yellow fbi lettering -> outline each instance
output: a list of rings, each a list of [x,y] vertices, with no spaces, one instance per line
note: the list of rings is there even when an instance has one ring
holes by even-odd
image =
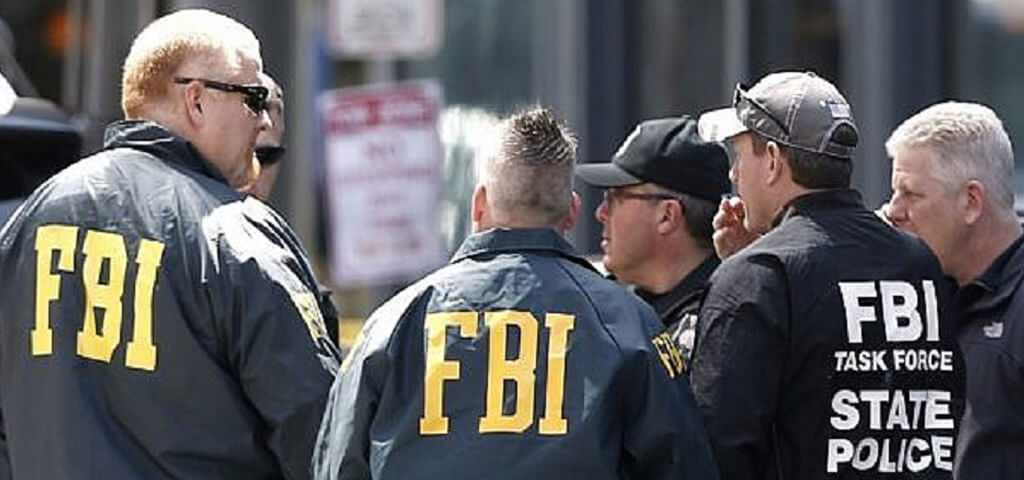
[[[315,296],[310,292],[291,294],[291,300],[293,304],[302,317],[311,338],[315,343],[318,338],[328,337],[327,335],[319,305]]]
[[[479,419],[478,433],[522,433],[531,427],[534,420],[537,356],[539,340],[539,322],[530,311],[503,310],[483,313],[483,323],[487,326],[489,343],[485,415]],[[480,312],[438,312],[427,314],[424,327],[426,340],[424,387],[424,412],[419,424],[421,435],[441,435],[449,433],[449,419],[444,414],[444,382],[459,380],[462,369],[458,361],[445,359],[448,327],[456,327],[459,337],[472,338],[477,337]],[[548,332],[547,371],[544,414],[539,423],[538,432],[543,435],[565,435],[569,429],[563,413],[566,366],[569,335],[575,324],[575,315],[548,312],[544,325]],[[519,333],[518,354],[517,358],[508,358],[509,328],[516,328]],[[515,385],[516,401],[514,410],[508,414],[504,410],[505,389],[510,383]]]
[[[83,261],[81,276],[85,305],[83,316],[82,329],[78,332],[76,353],[82,357],[109,363],[122,336],[123,299],[128,259],[124,237],[117,233],[87,230],[81,250]],[[60,301],[61,273],[75,273],[74,257],[78,252],[78,227],[65,225],[47,225],[38,227],[36,234],[36,282],[35,323],[30,335],[31,352],[34,357],[53,355],[53,337],[50,318],[50,303]],[[152,337],[152,298],[165,244],[153,240],[141,239],[135,261],[138,267],[135,280],[133,309],[134,321],[132,336],[126,347],[125,362],[128,368],[152,371],[156,368],[157,350]],[[102,310],[102,326],[97,315],[97,310]],[[52,267],[55,255],[57,260],[56,273]]]
[[[679,375],[685,373],[687,367],[684,359],[678,347],[667,332],[665,332],[651,339],[657,353],[670,378],[674,378]]]

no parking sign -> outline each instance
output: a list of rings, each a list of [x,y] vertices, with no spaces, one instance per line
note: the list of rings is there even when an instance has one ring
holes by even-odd
[[[417,81],[394,85],[348,88],[325,92],[320,100],[324,128],[326,172],[326,190],[330,232],[331,275],[334,282],[341,286],[409,280],[443,263],[445,254],[437,223],[437,211],[442,185],[443,152],[438,133],[437,124],[442,102],[440,85],[432,81]]]

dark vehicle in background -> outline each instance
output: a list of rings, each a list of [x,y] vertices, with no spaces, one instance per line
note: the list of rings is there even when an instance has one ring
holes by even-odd
[[[10,108],[4,113],[0,113],[0,224],[5,223],[24,198],[51,176],[77,160],[81,154],[82,138],[65,113],[51,102],[38,98],[18,97],[9,102]]]

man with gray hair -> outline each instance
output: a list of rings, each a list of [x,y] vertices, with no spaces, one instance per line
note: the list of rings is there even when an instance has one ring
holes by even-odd
[[[261,61],[259,42],[247,27],[228,17],[205,10],[181,10],[153,21],[138,34],[124,63],[121,101],[126,118],[107,127],[105,148],[63,170],[34,191],[0,234],[0,391],[0,478],[232,479],[249,478],[307,479],[313,443],[337,360],[316,301],[317,287],[304,251],[286,222],[264,203],[235,191],[253,178],[253,145],[258,134],[268,128],[267,88],[260,84]]]
[[[959,342],[965,358],[967,379],[966,405],[953,468],[957,478],[1024,478],[1024,341],[1024,288],[1024,250],[1021,226],[1013,208],[1014,157],[1011,142],[999,118],[990,108],[975,103],[945,102],[926,108],[903,122],[889,137],[885,147],[893,160],[892,179],[893,195],[885,211],[894,225],[917,235],[937,254],[945,273],[954,278],[961,287],[956,297],[960,318]]]
[[[484,155],[472,201],[473,230],[449,264],[400,293],[372,314],[332,388],[313,461],[316,479],[564,479],[710,479],[718,477],[682,367],[681,355],[660,328],[656,314],[641,300],[602,276],[562,238],[579,215],[580,201],[570,186],[576,157],[574,141],[548,110],[536,109],[517,113],[502,123],[494,151]]]

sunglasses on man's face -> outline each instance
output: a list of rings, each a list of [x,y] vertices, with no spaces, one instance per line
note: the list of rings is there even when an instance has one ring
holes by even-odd
[[[261,114],[268,109],[268,104],[269,90],[265,87],[261,85],[243,85],[223,82],[201,78],[187,77],[175,77],[173,83],[180,84],[186,84],[196,81],[201,83],[204,87],[226,92],[235,92],[243,94],[243,99],[244,103],[251,111],[257,115]]]
[[[282,146],[266,146],[255,148],[254,152],[262,167],[263,166],[268,166],[273,165],[279,162],[287,150]]]

